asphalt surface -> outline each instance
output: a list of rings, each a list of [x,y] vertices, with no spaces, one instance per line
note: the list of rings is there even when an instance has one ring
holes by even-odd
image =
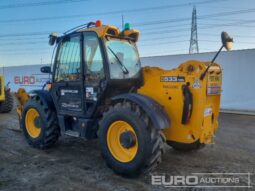
[[[38,190],[52,190],[56,191],[69,190],[103,190],[116,191],[149,190],[170,190],[162,185],[156,186],[151,184],[152,175],[158,175],[187,176],[193,173],[251,173],[251,188],[196,188],[184,187],[170,188],[173,190],[255,190],[255,180],[254,176],[255,170],[255,116],[228,114],[220,114],[220,126],[213,146],[207,146],[201,150],[187,153],[178,152],[169,147],[161,163],[153,173],[143,175],[135,179],[126,178],[116,175],[106,165],[100,154],[99,144],[97,140],[91,141],[64,136],[60,138],[56,145],[52,148],[47,150],[38,150],[30,147],[26,142],[21,131],[17,130],[19,125],[15,111],[8,114],[0,114],[0,190],[20,190],[24,191],[29,190],[33,191]],[[248,184],[247,179],[240,174],[240,179],[242,184]]]

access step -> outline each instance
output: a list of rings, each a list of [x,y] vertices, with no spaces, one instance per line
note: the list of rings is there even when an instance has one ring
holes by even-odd
[[[79,132],[70,130],[68,130],[64,132],[66,133],[64,134],[75,137],[80,137],[80,136]]]

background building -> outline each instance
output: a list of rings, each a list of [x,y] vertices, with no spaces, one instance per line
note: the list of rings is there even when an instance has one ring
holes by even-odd
[[[223,71],[223,88],[221,104],[221,109],[230,112],[234,112],[255,113],[255,82],[253,77],[255,76],[255,49],[250,49],[246,50],[237,50],[228,52],[224,51],[220,54],[216,61],[222,65]],[[43,65],[30,65],[26,66],[17,66],[1,68],[0,72],[5,75],[5,83],[10,82],[10,86],[12,91],[16,91],[20,87],[24,87],[28,91],[35,89],[40,89],[43,85],[49,78],[49,74],[42,74],[40,71],[40,67]],[[142,64],[144,66],[156,66],[161,67],[165,69],[171,69],[176,67],[180,64],[188,60],[195,60],[210,61],[216,53],[214,52],[207,53],[191,54],[172,55],[145,57],[141,58]]]

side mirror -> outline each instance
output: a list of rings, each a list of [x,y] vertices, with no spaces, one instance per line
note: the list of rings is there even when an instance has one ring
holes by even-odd
[[[216,54],[209,65],[207,67],[205,71],[201,74],[200,79],[201,80],[203,80],[211,65],[213,65],[214,62],[220,53],[222,51],[223,47],[227,50],[231,50],[233,45],[233,38],[232,38],[227,34],[229,33],[223,32],[221,34],[222,45],[221,47]]]
[[[222,44],[225,48],[227,50],[231,50],[233,46],[233,38],[232,38],[227,34],[229,33],[223,32],[221,34]]]
[[[42,73],[49,73],[50,75],[51,71],[51,67],[49,66],[43,66],[45,67],[41,67],[40,70]]]
[[[54,32],[50,34],[49,37],[49,45],[52,46],[54,45],[57,39],[58,38],[57,33]]]

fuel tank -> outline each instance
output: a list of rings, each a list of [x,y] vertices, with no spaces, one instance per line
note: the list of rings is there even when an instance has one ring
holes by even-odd
[[[171,126],[165,129],[164,131],[167,141],[172,141],[182,143],[192,143],[199,141],[200,143],[209,144],[213,143],[213,138],[218,127],[218,119],[220,107],[220,101],[222,82],[222,70],[220,65],[215,63],[210,68],[207,74],[203,80],[199,80],[201,75],[206,69],[209,63],[210,62],[203,62],[193,60],[180,64],[178,68],[170,70],[166,70],[156,67],[143,67],[144,84],[138,91],[138,93],[149,96],[158,102],[166,111],[171,121]]]

